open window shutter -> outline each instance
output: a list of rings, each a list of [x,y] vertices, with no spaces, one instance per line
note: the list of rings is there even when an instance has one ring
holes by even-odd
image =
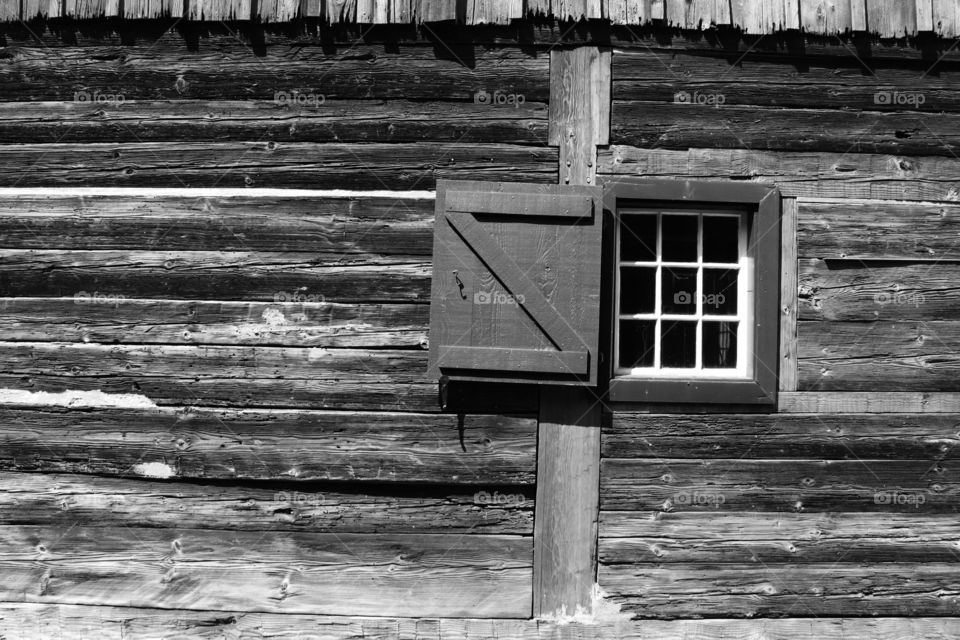
[[[429,375],[469,379],[560,384],[595,385],[597,380],[601,270],[602,191],[599,187],[456,181],[439,181],[437,195],[431,304]]]

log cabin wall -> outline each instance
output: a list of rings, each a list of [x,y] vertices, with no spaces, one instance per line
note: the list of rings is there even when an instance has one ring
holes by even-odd
[[[0,538],[4,539],[0,587],[0,637],[75,637],[109,609],[75,609],[71,605],[132,606],[86,637],[108,637],[167,616],[203,633],[349,633],[387,624],[277,618],[266,632],[260,613],[404,617],[530,618],[537,396],[486,415],[440,415],[436,380],[425,378],[435,183],[438,176],[556,182],[558,152],[546,145],[549,56],[512,47],[475,48],[456,39],[368,44],[355,35],[292,37],[281,28],[262,32],[258,43],[222,24],[169,29],[153,32],[45,31],[39,42],[24,24],[5,27],[0,77],[0,352]],[[473,101],[478,91],[521,97],[522,104],[494,105]]]
[[[779,42],[717,43],[682,41],[624,44],[614,50],[610,148],[600,151],[599,172],[608,176],[636,175],[690,179],[763,181],[777,185],[783,193],[781,389],[777,414],[736,413],[724,409],[615,411],[603,433],[598,582],[611,599],[636,618],[808,618],[835,619],[877,616],[887,618],[874,632],[941,637],[946,621],[907,622],[896,617],[957,616],[960,606],[954,594],[960,585],[956,551],[958,411],[957,304],[956,296],[958,161],[958,58],[933,41],[872,41],[854,36],[844,41],[785,35]],[[791,633],[804,633],[805,624],[797,621]],[[728,620],[730,629],[754,629]]]

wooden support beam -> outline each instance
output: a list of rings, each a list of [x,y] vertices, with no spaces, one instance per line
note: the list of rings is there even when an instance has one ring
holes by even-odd
[[[591,595],[596,578],[597,523],[599,504],[600,440],[601,407],[596,393],[590,389],[571,389],[567,387],[543,387],[541,391],[538,437],[537,498],[534,538],[534,617],[548,617],[590,610]],[[610,54],[594,47],[551,52],[551,88],[549,134],[550,143],[560,147],[560,184],[596,184],[596,144],[608,144],[610,93]]]

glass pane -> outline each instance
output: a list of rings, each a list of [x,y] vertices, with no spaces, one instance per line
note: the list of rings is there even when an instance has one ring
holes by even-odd
[[[662,267],[662,290],[661,309],[663,314],[688,314],[692,315],[696,314],[697,288],[697,268],[676,268]]]
[[[710,322],[704,321],[703,325],[702,364],[704,368],[737,368],[737,322]]]
[[[697,239],[698,215],[663,215],[662,220],[662,257],[664,261],[680,261],[697,262]]]
[[[654,343],[656,322],[652,320],[621,320],[619,324],[620,328],[619,339],[619,366],[628,368],[639,367],[652,367],[654,363]]]
[[[735,263],[739,262],[739,230],[740,218],[728,216],[703,216],[703,256],[704,262],[714,262]]]
[[[703,271],[703,304],[702,311],[704,315],[737,315],[737,284],[738,270],[712,269],[705,269]]]
[[[661,362],[663,367],[693,368],[696,364],[696,335],[697,323],[684,321],[662,321],[661,354]]]
[[[620,314],[651,313],[655,312],[655,293],[656,267],[621,267]]]
[[[621,247],[620,260],[625,261],[656,261],[657,219],[656,214],[634,215],[627,214],[621,217],[620,237]]]

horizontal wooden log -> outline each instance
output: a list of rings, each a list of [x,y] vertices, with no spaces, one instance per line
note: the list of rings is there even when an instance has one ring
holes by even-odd
[[[276,302],[425,302],[429,300],[431,265],[425,256],[340,255],[327,257],[308,252],[190,251],[111,250],[103,251],[0,249],[0,295],[7,297],[37,296],[74,298],[78,304],[113,304],[132,298],[186,299]]]
[[[237,142],[189,142],[172,145],[167,142],[0,145],[0,187],[80,186],[113,187],[291,187],[315,189],[432,189],[439,178],[556,183],[559,152],[554,148],[498,144],[397,143],[392,144]]]
[[[409,615],[512,618],[530,616],[532,579],[532,538],[515,536],[405,535],[285,532],[281,535],[261,532],[186,530],[124,527],[114,528],[4,526],[0,528],[0,565],[5,576],[0,588],[1,601],[199,609],[215,609],[343,615]]]
[[[135,250],[308,252],[320,256],[340,259],[363,255],[431,255],[435,200],[427,198],[348,196],[262,196],[90,195],[62,196],[52,192],[47,195],[4,195],[0,200],[0,247],[15,249]]]
[[[131,299],[97,301],[90,292],[90,298],[0,298],[0,332],[7,341],[104,343],[109,344],[184,344],[312,347],[332,347],[428,348],[429,306],[422,304],[353,304],[298,302],[223,302]],[[284,292],[283,296],[296,298],[299,292]]]
[[[448,618],[349,617],[214,611],[165,610],[101,606],[0,603],[0,631],[15,639],[28,635],[44,637],[95,637],[105,640],[126,640],[131,637],[168,637],[173,633],[177,638],[215,640],[233,635],[251,640],[303,640],[312,636],[326,638],[363,638],[367,640],[435,640],[438,636],[447,640],[474,640],[478,638],[508,638],[519,640],[726,640],[732,638],[762,638],[766,640],[826,640],[867,637],[877,640],[901,640],[905,638],[924,638],[930,640],[953,640],[960,618],[940,617],[818,618],[740,619],[612,621],[585,623],[563,621]]]
[[[960,413],[960,393],[926,392],[781,392],[778,396],[778,411],[793,413]]]
[[[798,390],[905,391],[960,391],[960,323],[954,320],[923,322],[798,322]]]
[[[848,154],[819,152],[757,151],[745,149],[692,149],[686,150],[648,149],[612,144],[608,149],[598,149],[598,174],[608,182],[620,176],[640,176],[650,178],[674,178],[720,180],[744,180],[775,184],[786,197],[856,198],[912,200],[955,200],[960,192],[960,160],[952,157],[905,157],[876,154]]]
[[[441,141],[457,143],[500,143],[546,145],[546,105],[511,96],[502,98],[487,91],[490,100],[478,93],[481,102],[457,103],[367,100],[328,100],[319,93],[282,91],[258,100],[234,101],[179,100],[143,101],[102,97],[91,93],[89,100],[38,103],[0,102],[0,143],[50,143],[250,140],[285,142],[396,142]]]
[[[611,423],[602,433],[602,456],[609,458],[699,459],[720,458],[910,459],[938,460],[960,458],[960,414],[921,415],[917,414],[838,414],[830,415],[762,414],[664,415],[618,412],[613,415]]]
[[[958,605],[955,594],[960,587],[960,575],[954,563],[886,563],[870,564],[848,563],[774,564],[609,565],[600,565],[598,583],[608,594],[608,599],[639,618],[743,617],[777,617],[801,614],[816,617],[832,616],[955,615]]]
[[[198,33],[191,44],[174,35],[168,46],[147,37],[134,46],[99,46],[49,48],[32,43],[7,48],[0,62],[0,81],[5,89],[0,101],[109,101],[113,95],[115,100],[272,100],[279,93],[321,96],[327,100],[377,99],[471,101],[482,91],[523,97],[526,102],[545,102],[549,96],[549,57],[532,55],[516,47],[491,48],[453,47],[443,44],[399,48],[389,45],[363,45],[359,37],[336,53],[330,53],[330,43],[305,46],[287,41],[270,46],[244,43],[234,32],[212,47]],[[517,114],[512,104],[505,110]]]
[[[917,203],[874,201],[801,201],[798,212],[798,256],[828,260],[939,260],[960,260],[960,249],[956,240],[960,232],[960,205],[943,203]]]
[[[960,490],[960,467],[954,461],[869,459],[851,460],[769,460],[606,459],[601,462],[601,509],[608,510],[692,511],[715,513],[726,511],[825,512],[838,511],[908,513],[957,513]]]
[[[675,102],[679,95],[690,94],[691,102],[716,96],[723,107],[750,105],[785,108],[867,110],[873,111],[954,112],[960,109],[960,93],[956,89],[957,68],[952,64],[941,67],[938,77],[923,74],[919,61],[915,65],[902,61],[864,60],[843,57],[793,56],[755,51],[743,56],[671,50],[662,46],[648,49],[618,49],[612,59],[614,114],[625,101]]]
[[[209,409],[111,409],[73,410],[48,406],[29,408],[4,407],[0,412],[5,429],[0,434],[0,466],[3,470],[82,473],[142,478],[234,479],[310,481],[418,482],[436,484],[473,484],[482,489],[495,484],[532,484],[535,478],[536,420],[513,416],[465,416],[401,413],[269,410],[265,411],[220,411]]]
[[[228,486],[179,481],[174,484],[159,481],[67,474],[15,473],[0,472],[0,525],[23,524],[69,527],[151,527],[229,531],[304,531],[322,533],[381,533],[385,534],[434,533],[532,535],[534,493],[500,485],[481,487],[366,487],[346,486],[340,483]]]
[[[603,564],[674,563],[739,563],[898,562],[956,562],[956,525],[954,515],[920,516],[915,514],[801,513],[652,513],[632,511],[601,511],[600,516],[599,562]]]
[[[891,261],[883,262],[852,260],[837,261],[814,258],[803,258],[798,261],[798,316],[800,320],[820,320],[861,322],[914,320],[919,321],[954,321],[960,308],[960,290],[956,286],[960,273],[960,264],[946,261]]]
[[[614,101],[611,114],[610,143],[648,148],[674,149],[705,148],[810,152],[896,154],[912,156],[955,156],[960,149],[960,115],[928,112],[901,111],[886,113],[843,110],[776,108],[720,104],[726,97],[721,93],[681,92],[666,103],[649,101]]]

